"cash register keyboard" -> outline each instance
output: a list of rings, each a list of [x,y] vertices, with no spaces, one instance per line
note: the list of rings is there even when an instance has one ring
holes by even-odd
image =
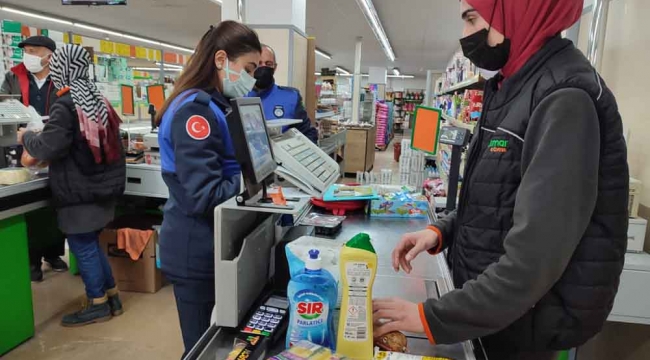
[[[294,138],[282,142],[280,146],[299,162],[303,166],[307,169],[322,182],[326,182],[335,171],[328,165],[324,159],[319,156],[315,151],[304,142],[304,139]]]
[[[32,119],[26,108],[21,103],[13,99],[0,102],[0,121],[5,120],[18,120],[22,121],[26,123],[31,121]]]

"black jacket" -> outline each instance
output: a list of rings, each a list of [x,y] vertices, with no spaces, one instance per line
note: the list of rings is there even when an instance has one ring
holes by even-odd
[[[562,350],[580,345],[599,332],[612,308],[624,262],[627,238],[629,174],[621,119],[614,96],[580,51],[569,41],[556,37],[548,42],[521,70],[498,86],[501,76],[491,80],[486,85],[484,112],[476,130],[468,158],[458,211],[435,225],[440,231],[444,245],[449,251],[454,283],[458,289],[438,300],[429,300],[422,306],[434,340],[439,343],[450,343],[481,337],[488,348],[515,351]]]
[[[126,171],[124,153],[121,160],[113,164],[96,164],[92,153],[80,131],[77,113],[69,91],[57,100],[51,107],[50,120],[45,126],[41,135],[30,132],[25,133],[23,140],[24,148],[35,158],[49,162],[49,178],[55,206],[59,207],[107,201],[121,196],[125,189],[125,181]]]

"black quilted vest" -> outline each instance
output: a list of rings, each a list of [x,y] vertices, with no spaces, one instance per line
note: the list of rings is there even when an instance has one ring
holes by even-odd
[[[621,119],[614,96],[580,51],[569,41],[556,37],[548,42],[519,72],[502,84],[502,88],[497,91],[499,78],[490,80],[486,85],[484,110],[471,145],[465,172],[465,183],[461,193],[458,217],[458,230],[451,249],[450,258],[455,285],[460,288],[466,281],[475,279],[491,264],[496,263],[505,252],[503,242],[513,223],[513,211],[517,192],[522,178],[521,159],[524,138],[529,120],[536,107],[547,95],[561,88],[580,88],[590,94],[596,106],[600,122],[601,140],[598,199],[590,223],[562,277],[538,303],[523,316],[504,330],[484,339],[494,346],[522,351],[567,349],[582,344],[599,332],[612,308],[624,262],[627,241],[629,173]],[[498,147],[502,140],[508,141],[508,153],[491,152],[488,147]]]

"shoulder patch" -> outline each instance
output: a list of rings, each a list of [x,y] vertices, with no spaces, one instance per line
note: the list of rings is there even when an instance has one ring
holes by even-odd
[[[186,125],[186,130],[188,134],[192,139],[197,140],[204,140],[209,137],[211,132],[210,125],[208,121],[205,117],[198,115],[193,115],[187,120]]]

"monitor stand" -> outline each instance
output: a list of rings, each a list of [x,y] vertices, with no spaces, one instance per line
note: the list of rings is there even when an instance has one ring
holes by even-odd
[[[265,179],[261,184],[262,186],[261,197],[259,193],[252,197],[249,196],[248,191],[245,191],[236,197],[237,204],[240,206],[266,208],[274,209],[291,210],[295,208],[291,205],[280,205],[274,204],[272,199],[268,196],[267,187],[267,182]]]

